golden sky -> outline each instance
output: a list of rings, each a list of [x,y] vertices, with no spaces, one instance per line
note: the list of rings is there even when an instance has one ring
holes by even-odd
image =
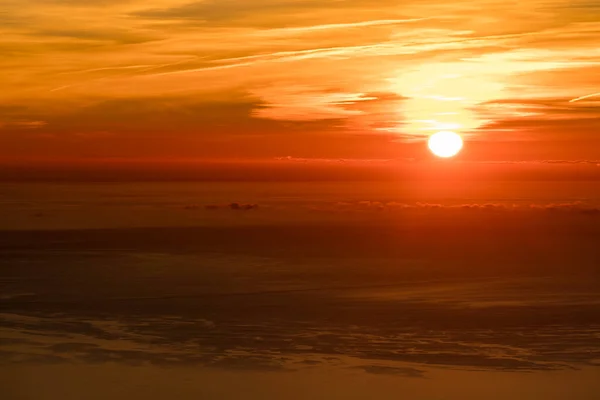
[[[123,159],[210,159],[291,157],[381,159],[422,157],[427,136],[441,130],[455,130],[467,140],[462,158],[478,160],[600,160],[600,3],[596,0],[527,0],[516,2],[481,0],[410,0],[404,1],[376,0],[3,0],[0,9],[0,157],[18,159],[118,158]]]

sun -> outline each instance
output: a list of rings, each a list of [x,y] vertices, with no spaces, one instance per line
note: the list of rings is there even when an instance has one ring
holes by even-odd
[[[454,156],[462,149],[463,145],[463,141],[460,135],[450,131],[442,131],[431,135],[428,141],[428,146],[432,153],[439,157],[447,158]]]

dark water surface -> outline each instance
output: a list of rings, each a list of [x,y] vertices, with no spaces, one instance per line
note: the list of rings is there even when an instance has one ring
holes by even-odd
[[[600,221],[594,189],[580,184],[563,191],[542,182],[526,190],[513,183],[509,198],[498,198],[489,187],[458,190],[429,188],[428,196],[406,189],[373,185],[295,185],[259,184],[17,185],[3,185],[0,240],[2,394],[7,399],[124,398],[220,399],[225,398],[274,399],[366,398],[389,399],[597,399],[600,395]]]

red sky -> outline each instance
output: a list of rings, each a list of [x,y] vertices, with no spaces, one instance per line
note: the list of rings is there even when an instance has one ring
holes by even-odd
[[[4,0],[0,21],[0,159],[5,162],[92,160],[187,160],[272,159],[283,157],[330,159],[422,159],[428,157],[425,144],[428,135],[444,129],[459,132],[466,141],[462,161],[600,161],[600,6],[593,0],[503,2],[488,0],[430,0],[388,1],[344,0],[326,2],[313,0],[92,0],[81,2],[50,0]]]

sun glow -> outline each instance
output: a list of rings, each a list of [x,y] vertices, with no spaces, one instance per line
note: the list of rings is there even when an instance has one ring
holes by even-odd
[[[428,146],[432,153],[439,157],[447,158],[454,156],[461,150],[463,146],[463,142],[461,136],[453,132],[449,131],[442,131],[431,135],[428,141]]]
[[[405,97],[401,111],[403,115],[401,132],[410,135],[421,138],[424,133],[430,135],[439,131],[476,132],[482,126],[490,122],[489,106],[480,106],[501,98],[505,93],[505,84],[496,67],[483,64],[471,60],[461,62],[431,63],[410,69],[398,71],[397,77],[389,79],[392,92],[400,93]]]

